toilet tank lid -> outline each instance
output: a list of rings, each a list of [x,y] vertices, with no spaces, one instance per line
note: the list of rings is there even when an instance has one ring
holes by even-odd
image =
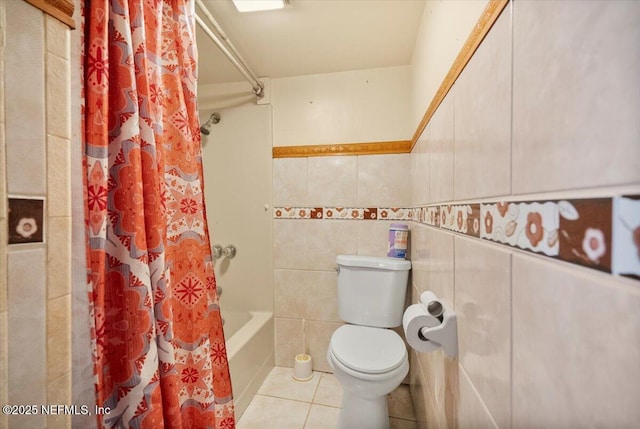
[[[409,270],[411,267],[411,262],[400,258],[380,257],[354,255],[338,255],[336,261],[338,266],[344,266],[368,268],[374,268],[388,270]]]

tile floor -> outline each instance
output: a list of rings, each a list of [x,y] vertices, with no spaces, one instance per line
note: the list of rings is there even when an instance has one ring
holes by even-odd
[[[269,375],[238,422],[237,429],[260,429],[267,428],[290,429],[331,429],[336,428],[342,396],[342,388],[333,374],[318,372],[314,372],[312,380],[305,382],[299,382],[292,379],[292,368],[275,367]],[[391,429],[416,429],[416,422],[408,385],[402,385],[389,395],[388,401]]]

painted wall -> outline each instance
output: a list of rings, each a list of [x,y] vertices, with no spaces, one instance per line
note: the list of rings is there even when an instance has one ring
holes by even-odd
[[[454,1],[440,0],[428,0],[425,5],[421,24],[411,64],[411,120],[412,133],[416,128],[428,106],[476,23],[487,4],[488,0],[458,0]]]
[[[393,67],[291,77],[278,79],[260,78],[265,85],[265,97],[257,104],[271,104],[273,108],[272,129],[274,146],[321,145],[326,144],[405,140],[409,139],[414,131],[410,119],[410,101],[411,68],[407,66]],[[247,81],[221,84],[201,85],[198,89],[199,110],[204,111],[256,104],[256,99]]]
[[[0,403],[5,404],[71,404],[71,287],[70,108],[70,69],[69,28],[23,1],[1,1],[0,6],[0,330]],[[27,197],[44,201],[44,223],[37,226],[44,231],[43,242],[26,244],[7,244],[8,220],[8,197]],[[0,416],[0,427],[70,427],[70,415],[39,416]]]
[[[520,1],[508,5],[430,122],[412,153],[413,206],[445,206],[478,202],[567,200],[640,194],[640,126],[635,119],[640,115],[640,51],[640,4],[633,2],[546,2]],[[422,291],[431,290],[454,306],[458,315],[459,357],[452,361],[439,352],[411,355],[411,388],[420,428],[477,427],[633,427],[640,417],[640,387],[636,381],[640,378],[640,281],[577,265],[598,266],[607,250],[596,240],[597,255],[586,251],[582,235],[569,235],[576,257],[569,263],[560,261],[567,256],[549,257],[443,229],[416,222],[412,223],[413,303]],[[640,208],[628,214],[625,236],[633,250],[632,229],[640,227]],[[533,243],[538,229],[528,224],[520,239]],[[523,228],[515,205],[505,213]],[[584,217],[579,221],[594,228],[599,219]],[[636,269],[640,264],[634,251],[626,252]],[[553,243],[551,231],[545,229],[545,242]],[[487,216],[480,219],[482,230],[487,231]],[[597,207],[597,202],[587,200],[584,207]],[[609,212],[615,222],[624,223]]]
[[[401,66],[286,78],[272,79],[272,103],[274,107],[273,126],[273,146],[319,145],[326,144],[405,140],[410,138],[412,131],[409,114],[410,80],[410,66]]]
[[[221,118],[219,123],[212,126],[210,135],[203,137],[203,147],[204,187],[207,217],[212,245],[235,245],[238,254],[232,259],[223,257],[215,261],[215,270],[218,286],[222,288],[221,305],[223,317],[226,311],[273,311],[272,252],[272,214],[271,203],[272,199],[271,128],[271,106],[252,103],[236,107],[216,109]],[[200,110],[201,123],[205,122],[213,110]]]

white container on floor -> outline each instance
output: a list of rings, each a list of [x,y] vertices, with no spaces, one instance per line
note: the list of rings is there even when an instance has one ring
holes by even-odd
[[[312,369],[312,359],[310,355],[306,354],[299,354],[295,356],[293,378],[297,381],[306,381],[311,380],[313,376]]]

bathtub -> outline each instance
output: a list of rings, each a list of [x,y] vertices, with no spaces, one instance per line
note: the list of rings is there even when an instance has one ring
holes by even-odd
[[[223,311],[222,316],[225,322],[224,327],[227,353],[234,397],[236,420],[239,419],[275,364],[274,355],[274,327],[273,314],[269,312],[253,312]]]

